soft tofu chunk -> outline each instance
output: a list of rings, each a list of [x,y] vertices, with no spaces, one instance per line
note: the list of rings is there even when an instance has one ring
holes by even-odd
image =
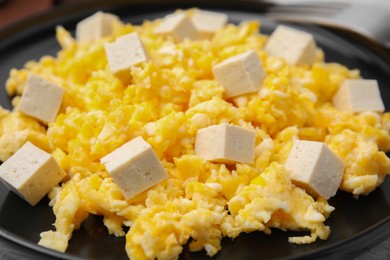
[[[293,146],[291,151],[285,164],[285,168],[289,173],[292,180],[296,185],[302,187],[310,194],[315,197],[320,196],[327,199],[335,195],[340,185],[342,179],[344,168],[344,164],[339,157],[332,152],[326,145],[325,143],[312,141],[296,141]]]
[[[105,50],[111,72],[114,74],[120,73],[130,69],[132,67],[144,62],[148,61],[148,56],[146,51],[141,40],[136,32],[134,32],[117,38],[115,42],[105,44]]]
[[[353,79],[349,80],[346,80],[340,88],[333,98],[333,103],[336,108],[341,111],[354,112],[374,111],[378,112],[382,112],[385,110],[383,102],[381,98],[380,91],[376,80]]]
[[[0,166],[0,179],[5,185],[29,203],[34,206],[55,186],[64,178],[66,174],[60,167],[55,159],[51,155],[35,146],[31,142],[26,142],[20,149]]]
[[[113,30],[113,26],[114,22],[119,21],[119,18],[115,15],[109,13],[105,13],[100,11],[93,15],[79,22],[76,27],[76,37],[77,41],[82,42],[86,42],[96,40],[112,34]]]
[[[17,109],[21,112],[27,115],[35,118],[47,123],[53,122],[58,114],[62,101],[64,93],[64,89],[44,79],[33,74],[29,74],[27,79],[25,85],[21,98],[18,104]]]
[[[228,20],[228,16],[225,14],[215,12],[199,10],[196,10],[191,17],[191,20],[195,26],[198,32],[198,39],[208,39],[212,38],[215,33],[221,28],[226,25],[226,24]]]
[[[123,145],[101,159],[101,163],[104,164],[108,172],[118,186],[125,198],[129,199],[157,184],[161,182],[169,177],[151,146],[141,137],[137,137]]]
[[[268,40],[265,47],[265,51],[271,56],[281,57],[285,60],[287,64],[292,65],[311,65],[315,61],[316,55],[316,45],[314,37],[311,34],[291,28],[281,25],[276,28],[276,29],[271,35]]]
[[[208,161],[224,163],[235,163],[235,162],[252,164],[254,162],[255,152],[255,132],[241,127],[225,123],[212,126],[198,130],[196,135],[195,150],[195,154]]]
[[[255,50],[251,50],[227,59],[220,63],[216,65],[212,68],[215,78],[222,86],[225,90],[224,94],[226,98],[230,98],[249,93],[256,92],[259,90],[262,85],[265,75],[261,62]]]
[[[165,17],[161,23],[155,28],[154,33],[161,35],[171,36],[176,41],[180,42],[187,38],[194,41],[197,37],[197,31],[195,27],[191,20],[186,13],[177,12],[177,13],[171,14]]]

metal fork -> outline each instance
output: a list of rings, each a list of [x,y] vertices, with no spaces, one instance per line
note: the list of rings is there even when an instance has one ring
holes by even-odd
[[[297,23],[306,23],[319,25],[321,26],[334,28],[363,37],[367,40],[380,45],[390,51],[390,3],[386,4],[387,0],[381,3],[377,2],[371,4],[353,1],[347,2],[311,1],[291,1],[263,0],[268,6],[264,15],[269,18],[277,21]]]

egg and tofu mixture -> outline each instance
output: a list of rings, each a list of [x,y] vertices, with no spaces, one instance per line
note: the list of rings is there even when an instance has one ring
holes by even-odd
[[[109,234],[126,238],[126,251],[130,259],[176,259],[188,242],[191,251],[205,250],[210,257],[220,250],[222,237],[235,238],[243,232],[262,231],[270,235],[273,228],[289,231],[308,231],[309,235],[289,237],[291,243],[304,244],[327,239],[331,228],[323,223],[335,208],[327,203],[339,188],[356,196],[366,195],[382,183],[390,170],[390,161],[385,152],[390,150],[390,113],[385,113],[376,81],[361,79],[359,72],[336,63],[325,63],[323,54],[310,34],[280,25],[271,36],[260,35],[260,21],[243,21],[238,25],[228,24],[226,15],[194,9],[176,12],[163,18],[137,25],[122,22],[115,15],[99,12],[79,23],[75,38],[61,26],[56,28],[57,39],[62,48],[55,57],[45,56],[38,61],[28,61],[23,69],[12,69],[5,86],[15,108],[11,111],[0,109],[0,159],[4,162],[0,169],[1,180],[34,206],[47,192],[56,218],[53,230],[41,233],[40,245],[65,252],[72,234],[90,214],[101,215]],[[17,179],[11,172],[19,172]]]

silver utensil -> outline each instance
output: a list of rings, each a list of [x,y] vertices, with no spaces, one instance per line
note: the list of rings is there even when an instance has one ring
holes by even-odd
[[[313,24],[337,29],[363,37],[367,40],[380,45],[389,50],[390,50],[390,3],[375,1],[371,3],[367,3],[352,1],[346,2],[314,1],[288,1],[264,0],[263,3],[267,6],[264,15],[270,19],[283,22],[298,23]],[[249,2],[254,0],[248,0]]]

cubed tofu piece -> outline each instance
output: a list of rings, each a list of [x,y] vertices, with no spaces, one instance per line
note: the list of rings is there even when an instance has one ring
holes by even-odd
[[[296,185],[302,187],[310,194],[315,197],[320,196],[327,199],[335,195],[340,185],[342,179],[344,168],[344,164],[340,158],[336,155],[322,142],[297,140],[294,144],[286,162],[285,167],[289,173],[292,180]]]
[[[0,166],[0,179],[5,185],[29,203],[34,206],[55,186],[67,175],[61,168],[55,159],[48,153],[35,146],[31,142],[26,142],[21,148]]]
[[[119,23],[119,18],[115,15],[109,13],[105,13],[100,11],[91,16],[86,18],[78,23],[76,27],[76,38],[78,42],[86,42],[95,40],[100,39],[104,37],[109,36],[113,33],[113,24],[118,21]]]
[[[228,16],[226,14],[208,11],[201,10],[197,10],[191,15],[191,20],[195,26],[198,32],[198,39],[209,39],[213,37],[216,32],[224,26],[225,26],[228,20]]]
[[[333,103],[336,108],[341,111],[352,112],[352,113],[357,112],[372,111],[379,112],[383,112],[385,109],[383,102],[381,98],[380,91],[376,80],[352,79],[345,81],[340,88],[333,98]]]
[[[195,154],[208,161],[223,163],[237,163],[235,162],[253,164],[255,155],[255,132],[238,126],[226,123],[222,123],[222,124],[210,126],[206,128],[199,129],[196,135],[195,150]]]
[[[118,186],[125,198],[129,199],[137,195],[155,185],[161,182],[169,177],[167,173],[158,158],[153,149],[143,138],[139,136],[126,143],[101,159],[101,163],[104,164],[108,172]]]
[[[178,12],[173,14],[167,15],[159,25],[155,28],[154,33],[159,35],[170,36],[177,42],[183,41],[185,39],[196,40],[198,32],[195,27],[191,20],[187,14],[183,12]]]
[[[265,77],[265,73],[260,60],[255,50],[251,50],[235,56],[231,57],[216,65],[212,68],[215,78],[222,86],[225,90],[224,96],[227,98],[230,98],[245,94],[256,92],[261,88],[263,82]]]
[[[18,104],[17,109],[21,112],[27,115],[35,118],[45,123],[49,123],[54,121],[59,111],[62,101],[64,93],[64,89],[49,81],[33,74],[29,74],[27,78],[23,92],[20,100]]]
[[[136,32],[134,32],[117,38],[115,42],[105,44],[105,50],[110,70],[114,74],[118,74],[130,69],[133,66],[139,65],[140,63],[148,61],[148,56],[146,51],[140,38]]]
[[[284,59],[288,65],[312,65],[316,58],[316,52],[317,46],[314,38],[311,34],[298,30],[281,25],[276,28],[276,29],[271,35],[268,40],[265,47],[265,51],[271,56],[280,57]]]

